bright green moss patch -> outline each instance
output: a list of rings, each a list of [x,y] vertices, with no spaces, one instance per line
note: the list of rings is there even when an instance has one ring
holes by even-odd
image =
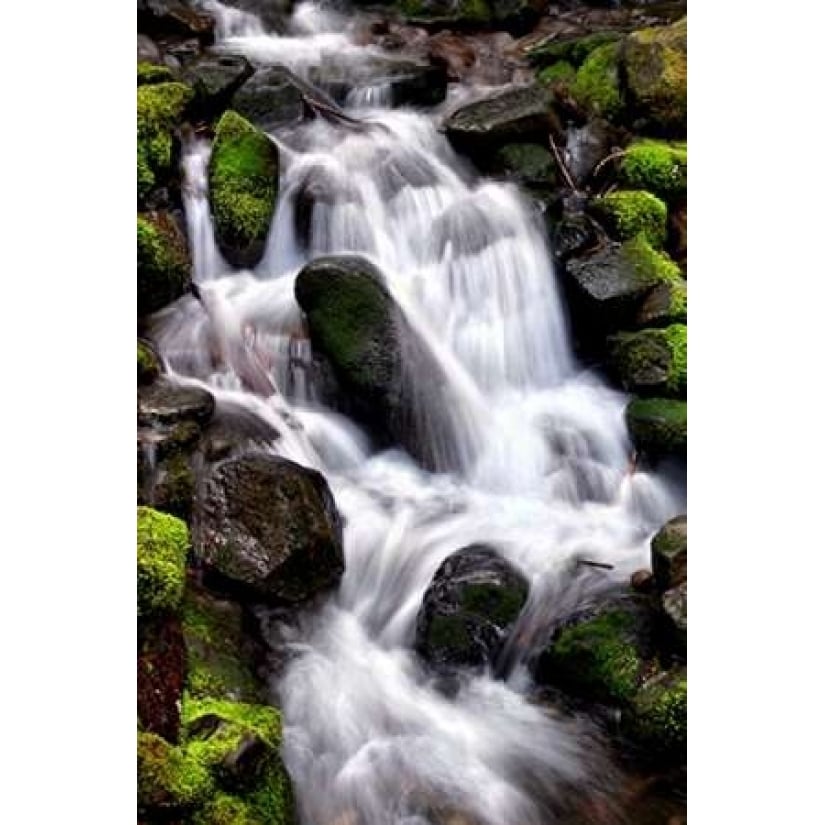
[[[138,786],[138,807],[143,810],[175,812],[193,808],[205,802],[215,789],[211,774],[198,760],[181,748],[174,747],[155,734],[139,732],[137,750]]]
[[[141,62],[137,64],[137,86],[162,83],[174,81],[174,75],[168,67],[147,62]]]
[[[141,214],[137,215],[137,256],[138,312],[140,316],[156,311],[184,293],[189,280],[189,260],[186,240],[172,217],[164,212]]]
[[[631,143],[620,163],[619,170],[619,177],[628,187],[650,191],[667,201],[683,196],[687,193],[687,143],[670,143],[654,140],[642,140]]]
[[[173,516],[162,513],[148,507],[137,507],[137,569],[138,615],[145,616],[162,611],[175,609],[180,602],[183,593],[186,555],[190,544],[188,530],[184,522]]]
[[[611,118],[619,114],[623,106],[618,67],[618,43],[609,43],[594,49],[577,72],[575,80],[571,86],[570,91],[573,97],[593,114]]]
[[[137,385],[144,385],[152,383],[158,376],[160,372],[160,367],[157,358],[149,347],[138,339],[137,346]]]
[[[139,200],[145,198],[153,187],[165,178],[171,170],[173,159],[173,130],[180,122],[186,107],[193,95],[192,89],[181,83],[166,82],[139,86],[137,90],[137,150],[138,194]]]
[[[549,86],[561,85],[568,86],[575,81],[576,73],[576,69],[569,63],[563,60],[553,64],[553,65],[543,69],[538,74],[538,80],[542,83]]]
[[[687,326],[674,324],[664,329],[646,329],[638,332],[619,333],[608,340],[609,363],[625,389],[634,393],[684,397],[687,390]]]
[[[664,455],[685,455],[687,446],[687,405],[685,401],[659,398],[635,399],[626,408],[625,416],[631,438],[639,451],[656,457]]]
[[[209,167],[210,200],[219,240],[223,246],[233,249],[242,257],[259,258],[270,227],[278,189],[279,161],[277,148],[267,135],[233,111],[227,111],[218,122]]]
[[[673,359],[668,381],[668,389],[685,397],[687,390],[687,325],[673,324],[665,329],[664,333]]]
[[[687,674],[685,669],[678,669],[660,675],[646,682],[636,696],[627,719],[627,729],[634,737],[653,749],[678,754],[684,751],[687,741]]]
[[[622,246],[621,255],[632,264],[639,277],[653,286],[662,283],[682,283],[683,280],[678,265],[664,253],[655,251],[645,236],[641,235],[625,242]]]
[[[649,192],[637,190],[625,190],[610,193],[593,201],[591,207],[598,217],[605,223],[609,233],[619,240],[628,240],[641,234],[654,247],[659,248],[664,244],[666,236],[667,208],[663,201]]]

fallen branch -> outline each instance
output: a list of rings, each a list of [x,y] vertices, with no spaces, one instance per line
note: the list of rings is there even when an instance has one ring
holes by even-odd
[[[598,174],[603,166],[608,162],[624,156],[627,154],[627,150],[618,150],[612,153],[607,156],[597,164],[592,173],[594,177]]]
[[[597,568],[603,569],[610,570],[614,569],[614,565],[606,563],[597,562],[589,560],[577,559],[576,562],[577,565],[582,565]]]
[[[574,192],[578,192],[578,189],[573,181],[568,169],[561,156],[555,143],[552,133],[548,134],[549,143],[557,163],[570,189]]]

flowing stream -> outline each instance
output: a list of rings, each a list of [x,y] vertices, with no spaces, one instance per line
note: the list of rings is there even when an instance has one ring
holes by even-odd
[[[316,119],[272,134],[281,151],[280,195],[264,258],[253,272],[234,271],[219,254],[211,226],[206,175],[210,144],[197,140],[185,147],[185,210],[201,302],[187,296],[157,316],[153,334],[172,377],[208,386],[220,408],[245,411],[277,434],[266,449],[324,473],[345,521],[346,571],[338,591],[284,630],[291,655],[275,686],[285,721],[284,759],[296,786],[301,821],[307,825],[546,825],[559,821],[570,800],[610,793],[610,767],[592,725],[534,701],[526,662],[533,638],[646,563],[650,537],[666,520],[684,509],[683,491],[653,473],[627,471],[631,449],[622,416],[626,398],[580,367],[572,354],[561,295],[542,228],[530,205],[514,186],[477,178],[457,156],[437,129],[437,113],[386,108],[386,91],[369,84],[348,94],[347,107],[369,127],[356,132]],[[449,427],[430,427],[443,472],[427,472],[400,449],[375,452],[360,427],[321,404],[308,367],[311,349],[292,289],[301,266],[318,255],[346,252],[365,254],[384,272],[388,288],[447,376]],[[475,541],[493,545],[530,580],[532,591],[504,669],[465,677],[446,692],[423,667],[412,650],[416,616],[432,574],[447,555]],[[330,63],[351,67],[374,49],[357,46],[349,22],[312,4],[298,5],[286,35],[266,34],[256,17],[204,1],[219,18],[219,47],[262,63],[283,63],[301,75]],[[308,217],[302,199],[309,186],[320,193]],[[426,408],[427,375],[412,386]],[[610,571],[578,566],[581,558],[612,565]]]

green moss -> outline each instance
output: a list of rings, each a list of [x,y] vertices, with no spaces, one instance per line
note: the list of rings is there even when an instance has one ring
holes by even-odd
[[[210,198],[217,231],[230,246],[245,249],[255,245],[262,246],[268,234],[277,196],[279,165],[277,148],[268,136],[233,111],[227,111],[217,124],[209,169]]]
[[[469,584],[463,590],[461,596],[461,607],[502,627],[506,626],[517,618],[526,599],[528,591],[524,588],[510,587],[504,587],[494,584]]]
[[[608,43],[593,50],[578,71],[570,90],[573,97],[593,114],[611,118],[617,116],[623,107],[618,68],[618,43]]]
[[[630,637],[634,622],[630,614],[621,610],[609,610],[589,620],[562,630],[550,651],[551,664],[555,679],[561,684],[590,699],[622,704],[630,700],[637,690],[642,673],[643,663]]]
[[[687,191],[687,143],[670,143],[653,140],[642,140],[631,143],[621,161],[619,168],[619,178],[630,188],[647,190],[668,201],[684,196]]]
[[[268,825],[273,820],[267,820],[259,817],[257,812],[252,804],[244,799],[225,793],[218,793],[212,800],[192,817],[191,821],[192,825]]]
[[[179,811],[195,807],[205,802],[214,790],[214,783],[208,770],[194,757],[182,749],[171,745],[155,734],[139,732],[137,747],[138,790],[138,809],[153,811]]]
[[[667,208],[664,202],[649,192],[637,190],[625,190],[610,193],[593,201],[591,207],[598,217],[604,221],[609,232],[619,240],[629,240],[638,235],[644,236],[653,247],[660,248],[665,243],[667,228]]]
[[[138,198],[143,200],[153,187],[165,178],[171,170],[173,159],[173,130],[178,125],[193,94],[190,88],[180,83],[159,83],[139,86],[137,90],[137,148]]]
[[[664,333],[672,356],[672,364],[668,379],[668,389],[685,397],[687,390],[687,325],[673,324],[665,329]]]
[[[155,488],[155,495],[154,506],[159,510],[174,515],[188,523],[191,519],[193,502],[195,490],[195,478],[187,457],[182,454],[177,454],[163,462]]]
[[[138,339],[137,346],[137,385],[144,385],[152,383],[158,376],[160,372],[160,367],[157,358],[149,347]]]
[[[551,186],[556,180],[556,166],[551,154],[546,148],[538,144],[522,143],[514,143],[503,146],[496,154],[496,165],[526,185],[541,186]]]
[[[430,647],[439,649],[462,650],[470,647],[473,643],[464,621],[460,616],[449,616],[437,615],[431,620],[427,636],[427,641]]]
[[[658,675],[644,684],[633,701],[630,712],[627,717],[627,729],[632,736],[654,749],[677,754],[683,753],[687,740],[687,674],[685,669],[682,668]]]
[[[538,74],[538,80],[542,83],[549,86],[561,85],[568,86],[575,81],[576,71],[574,67],[566,61],[562,60],[553,64],[553,65],[543,69]]]
[[[665,395],[684,398],[687,390],[687,327],[680,324],[674,324],[664,329],[648,329],[637,332],[616,334],[609,339],[609,355],[610,363],[625,389],[631,392]]]
[[[580,37],[554,39],[540,43],[532,48],[527,53],[527,57],[531,64],[538,66],[547,66],[562,61],[575,67],[579,67],[595,49],[601,46],[618,41],[621,37],[620,32],[610,31],[602,31]]]
[[[492,12],[486,0],[399,0],[399,7],[403,15],[412,20],[417,20],[471,23],[488,23],[492,18]]]
[[[161,513],[149,507],[137,507],[137,571],[138,615],[145,616],[162,611],[176,609],[182,597],[184,584],[186,555],[190,544],[188,531],[184,522],[173,516]]]
[[[172,218],[166,212],[140,214],[137,217],[137,269],[138,291],[138,315],[145,315],[156,311],[183,294],[189,279],[189,261],[186,240]]]
[[[687,405],[685,401],[659,398],[635,399],[628,405],[625,414],[631,438],[640,451],[654,456],[669,455],[685,455],[687,447]]]
[[[641,279],[647,282],[652,286],[663,283],[681,284],[683,280],[678,265],[664,253],[655,250],[644,235],[639,235],[626,242],[622,245],[621,255],[631,264]]]
[[[137,85],[140,86],[174,81],[174,76],[170,69],[165,66],[144,62],[137,63]]]

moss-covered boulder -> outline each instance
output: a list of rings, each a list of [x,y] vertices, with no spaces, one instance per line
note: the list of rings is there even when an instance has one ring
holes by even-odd
[[[608,243],[587,254],[567,260],[565,267],[574,323],[578,334],[584,338],[600,341],[602,336],[610,332],[640,326],[644,317],[648,323],[663,323],[685,322],[687,317],[686,285],[678,266],[664,254],[653,249],[645,237],[639,236],[622,244]],[[648,303],[655,293],[657,302],[655,306]]]
[[[167,66],[144,61],[137,63],[137,86],[171,82],[175,80],[173,73]]]
[[[194,90],[194,98],[191,105],[197,117],[212,118],[221,114],[230,106],[234,95],[256,71],[246,58],[241,55],[219,54],[203,56],[187,65],[180,78]]]
[[[137,398],[137,416],[139,425],[175,425],[185,422],[191,422],[203,427],[211,419],[215,409],[215,400],[210,392],[200,387],[178,384],[166,378],[162,378],[151,385],[139,388]],[[178,437],[185,437],[184,431],[178,431]]]
[[[475,160],[482,163],[490,150],[512,142],[536,142],[542,145],[547,144],[547,137],[555,121],[552,112],[552,93],[542,84],[535,83],[524,86],[507,88],[460,107],[445,122],[444,129],[449,140],[458,151],[469,154]]]
[[[565,62],[573,67],[579,67],[595,49],[608,44],[616,43],[623,35],[617,31],[601,31],[588,34],[554,35],[539,42],[533,46],[527,51],[526,56],[530,63],[538,67],[551,67],[561,62]]]
[[[145,341],[137,340],[137,382],[138,386],[151,384],[160,374],[160,364],[158,358],[150,346]]]
[[[192,90],[184,84],[173,82],[164,82],[140,85],[137,90],[137,180],[139,201],[143,201],[155,186],[163,185],[174,170],[179,149],[174,132],[181,123],[187,107],[193,96]]]
[[[344,570],[341,520],[326,481],[321,474],[279,457],[259,453],[228,460],[214,467],[204,480],[198,495],[195,524],[195,552],[217,582],[240,598],[253,601],[297,604],[337,584]]]
[[[195,758],[182,749],[170,744],[156,734],[139,731],[137,739],[137,796],[139,816],[164,817],[184,814],[202,805],[214,792],[215,786],[209,771]]]
[[[640,452],[654,459],[669,456],[685,456],[687,449],[687,402],[678,400],[658,398],[639,398],[630,402],[624,413],[631,439]]]
[[[186,0],[137,0],[137,26],[139,32],[167,39],[194,38],[203,46],[211,45],[214,41],[215,20],[213,16],[199,8],[197,3]]]
[[[187,242],[180,228],[172,216],[165,212],[141,214],[137,215],[137,291],[138,315],[143,316],[159,310],[182,295],[187,290],[190,280],[190,263]]]
[[[304,99],[300,88],[291,72],[284,67],[275,66],[257,69],[254,75],[248,80],[233,94],[231,108],[256,127],[269,132],[278,127],[300,121],[304,115]]]
[[[645,745],[648,750],[682,758],[686,757],[687,729],[687,668],[674,668],[649,679],[637,693],[623,721],[624,727],[633,738]]]
[[[632,33],[622,42],[622,58],[627,87],[628,101],[635,114],[644,120],[646,129],[654,133],[683,136],[686,131],[687,109],[687,17],[669,26],[643,29]]]
[[[661,593],[687,581],[687,518],[684,514],[674,518],[664,525],[654,537],[651,544],[652,564],[653,572],[657,587]]]
[[[611,120],[618,120],[623,112],[624,102],[620,78],[619,60],[620,48],[618,42],[609,42],[594,49],[579,68],[574,81],[570,86],[570,95],[592,115],[599,115]]]
[[[457,27],[457,28],[481,26],[491,23],[493,14],[491,4],[486,0],[398,0],[397,6],[404,18],[410,22],[432,26]]]
[[[183,594],[186,557],[190,544],[189,533],[185,523],[173,516],[159,512],[149,507],[137,507],[137,575],[138,617],[144,617],[174,610],[179,606]]]
[[[646,139],[633,141],[625,150],[618,168],[619,179],[629,188],[650,191],[669,203],[684,197],[687,191],[687,144],[683,143]]]
[[[541,70],[537,75],[538,81],[554,90],[563,89],[567,89],[575,81],[576,73],[576,69],[569,63],[565,61],[560,61]]]
[[[556,163],[549,150],[543,145],[532,143],[512,143],[504,146],[496,152],[495,163],[504,176],[537,193],[550,193],[556,182]]]
[[[436,667],[461,666],[478,667],[486,665],[493,666],[528,596],[529,586],[524,576],[498,554],[493,548],[482,545],[472,545],[454,552],[438,568],[426,592],[417,619],[416,648],[423,658]]]
[[[258,637],[257,622],[240,604],[217,596],[209,591],[190,582],[187,586],[182,607],[182,626],[187,658],[186,677],[186,689],[189,696],[197,700],[209,698],[261,704],[266,698],[266,687],[258,677],[258,668],[265,659],[265,650]]]
[[[591,209],[604,225],[611,237],[621,241],[629,240],[639,235],[643,235],[654,248],[661,248],[665,242],[667,231],[667,206],[660,198],[648,192],[639,190],[619,190],[594,199],[591,205]]]
[[[276,146],[270,138],[231,109],[222,116],[216,127],[213,148],[209,164],[209,192],[217,242],[225,258],[234,266],[251,268],[259,262],[263,254],[276,203],[279,177],[279,154]]]
[[[675,324],[663,329],[646,329],[639,332],[622,332],[608,339],[608,364],[626,391],[642,395],[655,395],[668,397],[685,398],[687,390],[687,326]]]
[[[687,647],[687,580],[668,590],[662,594],[661,603],[665,636],[666,641],[675,652],[682,657],[686,657]]]

